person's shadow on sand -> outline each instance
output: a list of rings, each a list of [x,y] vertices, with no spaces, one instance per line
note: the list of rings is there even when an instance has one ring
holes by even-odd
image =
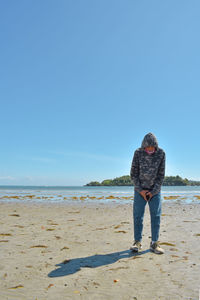
[[[130,250],[125,250],[120,252],[116,252],[107,254],[103,254],[101,255],[99,254],[86,257],[76,258],[70,260],[66,260],[56,265],[60,267],[52,271],[47,275],[50,277],[59,277],[73,274],[78,271],[80,271],[80,269],[84,267],[89,268],[95,268],[100,266],[112,264],[121,259],[127,258],[135,256],[139,256],[144,254],[150,251],[148,248],[147,250],[139,252],[140,253],[135,253]]]

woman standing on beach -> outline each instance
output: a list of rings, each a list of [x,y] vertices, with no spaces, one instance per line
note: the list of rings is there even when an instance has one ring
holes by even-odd
[[[134,241],[133,246],[129,249],[137,253],[142,247],[141,242],[142,238],[143,222],[145,207],[148,201],[150,211],[151,221],[151,236],[152,240],[150,244],[150,250],[157,254],[163,254],[164,250],[160,247],[158,242],[160,226],[161,210],[161,189],[162,183],[164,179],[165,173],[165,153],[162,149],[158,147],[158,143],[156,137],[151,133],[147,133],[142,142],[141,148],[138,148],[134,153],[131,168],[130,175],[132,180],[134,184],[134,201],[133,208],[134,230]]]

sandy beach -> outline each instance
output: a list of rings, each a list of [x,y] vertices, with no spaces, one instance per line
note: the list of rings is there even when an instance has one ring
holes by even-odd
[[[138,254],[133,254],[129,249],[133,240],[132,204],[74,204],[48,204],[0,203],[0,222],[1,226],[0,235],[0,299],[26,299],[30,300],[59,299],[100,299],[104,300],[119,299],[135,299],[139,300],[150,299],[198,299],[200,284],[200,204],[181,204],[177,202],[163,203],[160,236],[160,241],[165,251],[165,255],[157,255],[149,251],[150,237],[150,222],[148,205],[145,212],[143,236],[143,251]]]

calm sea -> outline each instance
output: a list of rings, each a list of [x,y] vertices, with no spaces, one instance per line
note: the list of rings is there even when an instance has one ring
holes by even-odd
[[[0,202],[23,202],[21,201],[30,202],[59,202],[59,203],[68,201],[73,202],[85,202],[85,203],[97,201],[103,203],[107,202],[128,203],[132,202],[133,198],[134,190],[133,186],[121,187],[116,186],[112,187],[97,187],[75,186],[65,186],[67,187],[59,186],[0,186]],[[162,187],[162,191],[161,193],[163,201],[179,201],[188,203],[195,202],[200,203],[200,186],[169,186],[165,187]]]

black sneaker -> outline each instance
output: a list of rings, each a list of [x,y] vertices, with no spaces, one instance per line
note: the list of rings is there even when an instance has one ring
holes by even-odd
[[[158,254],[163,254],[164,253],[164,249],[163,249],[159,246],[159,242],[158,241],[153,243],[151,241],[150,246],[150,250],[155,253]]]
[[[142,246],[140,242],[138,241],[134,241],[133,246],[130,247],[130,251],[131,250],[134,252],[139,252],[140,249],[141,251],[142,247]]]

